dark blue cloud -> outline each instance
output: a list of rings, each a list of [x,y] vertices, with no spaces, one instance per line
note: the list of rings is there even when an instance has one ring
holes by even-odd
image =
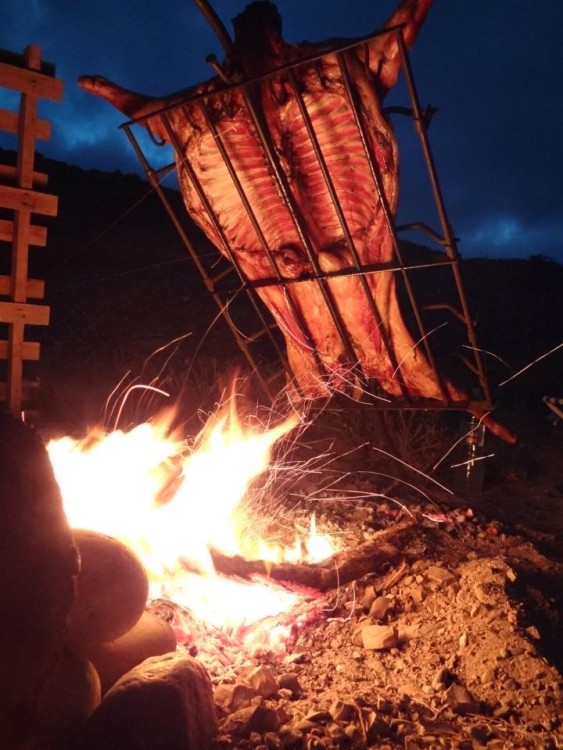
[[[560,40],[563,29],[563,3],[559,0],[472,0],[468,2],[436,1],[411,56],[421,101],[439,107],[429,134],[449,215],[463,254],[497,256],[543,254],[563,260],[563,244],[560,239],[563,222],[563,139],[560,134],[563,118],[562,71]],[[65,81],[64,103],[43,106],[42,114],[53,121],[53,139],[39,149],[47,155],[87,167],[141,171],[136,158],[119,126],[125,119],[106,104],[80,90],[76,84],[78,74],[102,74],[126,87],[157,95],[171,93],[212,75],[204,60],[207,52],[221,53],[219,43],[191,0],[168,0],[164,3],[142,3],[137,0],[99,0],[95,3],[63,0],[4,0],[0,47],[19,53],[29,43],[40,45],[44,58],[57,64],[57,76]],[[395,0],[328,0],[308,3],[301,0],[279,0],[278,6],[284,18],[284,34],[289,41],[363,35],[375,30],[396,5]],[[405,136],[410,125],[398,124],[402,146],[402,184],[401,213],[411,221],[428,211],[428,192],[417,144]],[[244,8],[245,0],[213,0],[214,7],[230,30],[230,19]],[[406,103],[400,88],[391,97],[395,103]]]

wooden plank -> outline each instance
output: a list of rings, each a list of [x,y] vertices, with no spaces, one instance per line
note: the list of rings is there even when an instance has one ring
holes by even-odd
[[[37,399],[37,394],[39,383],[32,381],[22,383],[22,402],[35,402]],[[3,382],[0,382],[0,402],[7,402],[8,390],[7,383]],[[21,403],[20,408],[12,412],[18,414],[21,410]]]
[[[29,70],[13,66],[0,62],[0,86],[55,101],[59,101],[62,99],[64,86],[63,81],[44,75],[37,71]]]
[[[0,164],[0,183],[18,187],[17,182],[17,168],[13,166],[5,165]],[[35,187],[45,187],[48,183],[48,174],[35,171],[33,173],[33,183]]]
[[[44,280],[35,279],[27,279],[26,297],[29,299],[40,299],[44,298],[45,284]],[[11,276],[0,275],[0,296],[10,296],[12,289],[12,280]]]
[[[49,321],[50,307],[46,305],[39,305],[26,303],[10,302],[0,301],[0,323],[6,323],[16,325],[22,323],[29,325],[48,325]]]
[[[27,66],[25,54],[18,53],[0,48],[0,62],[14,66],[26,68]],[[42,60],[41,62],[40,69],[41,73],[53,77],[55,76],[56,69],[54,64],[50,62]]]
[[[7,111],[9,110],[0,109],[0,130],[12,134],[16,134],[18,130],[19,113]],[[49,140],[51,136],[51,122],[43,119],[37,119],[34,126],[34,134],[36,139],[44,141]]]
[[[11,243],[11,275],[0,276],[0,292],[11,299],[7,302],[0,301],[0,324],[7,325],[8,331],[7,341],[0,341],[0,356],[6,360],[6,380],[1,397],[7,402],[8,410],[15,414],[21,413],[25,390],[23,374],[24,360],[39,358],[39,343],[25,341],[25,325],[48,325],[50,315],[50,306],[30,304],[26,300],[32,295],[44,296],[44,282],[28,279],[29,249],[34,232],[37,240],[46,242],[46,229],[35,227],[31,222],[32,212],[55,217],[58,210],[58,197],[37,191],[36,187],[44,187],[47,183],[47,175],[34,170],[36,142],[39,132],[49,137],[51,131],[50,124],[38,118],[37,105],[38,97],[59,101],[62,97],[63,83],[50,75],[45,75],[45,67],[41,61],[40,47],[28,44],[21,59],[0,57],[0,86],[17,90],[20,94],[20,105],[18,114],[0,110],[0,126],[18,137],[18,145],[16,167],[5,166],[0,169],[0,209],[14,210],[13,220],[0,219],[0,238]]]
[[[24,341],[22,348],[22,359],[26,361],[38,361],[40,357],[40,344],[37,342],[32,342]],[[0,360],[4,360],[7,359],[8,353],[8,341],[0,341]]]
[[[7,398],[8,408],[11,413],[17,413],[21,411],[22,399],[23,367],[23,358],[24,326],[23,322],[19,321],[9,327],[8,344],[7,371]]]
[[[4,185],[0,185],[0,206],[8,209],[19,210],[25,209],[33,213],[38,213],[43,215],[56,216],[58,207],[58,197],[56,196],[31,190],[27,190]]]
[[[33,175],[35,159],[35,125],[37,118],[37,96],[23,92],[20,98],[20,108],[18,126],[18,141],[19,145],[17,156],[17,186],[26,189],[33,189]],[[19,228],[21,215],[16,217],[16,244],[15,253],[16,257],[25,250],[25,255],[27,259],[27,227]],[[29,68],[38,71],[40,67],[40,51],[38,47],[30,45],[26,47],[25,54],[26,63]],[[29,215],[26,222],[29,226]],[[26,271],[27,275],[27,263],[26,259]]]
[[[28,240],[29,228],[31,221],[31,215],[29,211],[25,210],[21,210],[16,212],[14,223],[14,239],[12,245],[12,263],[11,267],[12,287],[11,297],[14,302],[26,303],[27,280],[29,264],[29,249]]]
[[[47,228],[35,225],[30,225],[28,243],[33,246],[45,247],[47,243]],[[0,219],[0,241],[12,242],[14,235],[14,222],[12,221]]]

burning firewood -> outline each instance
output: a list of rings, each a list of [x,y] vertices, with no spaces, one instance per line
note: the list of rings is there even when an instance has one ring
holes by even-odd
[[[381,531],[371,540],[353,549],[337,553],[321,563],[313,564],[302,563],[296,564],[289,563],[271,564],[261,561],[249,561],[239,557],[229,557],[215,550],[211,553],[216,569],[223,574],[247,577],[262,575],[267,575],[276,581],[297,584],[324,592],[358,579],[368,574],[383,574],[387,566],[397,563],[401,558],[402,554],[399,548],[395,545],[404,540],[415,528],[415,522],[407,521],[395,524]]]

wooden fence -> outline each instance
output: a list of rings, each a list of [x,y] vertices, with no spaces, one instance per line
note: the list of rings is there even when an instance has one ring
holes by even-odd
[[[0,86],[20,93],[18,111],[0,110],[0,130],[17,136],[17,155],[15,167],[0,163],[0,295],[0,408],[4,403],[9,411],[17,415],[34,405],[34,383],[25,377],[24,362],[40,359],[40,343],[26,340],[26,326],[48,325],[50,309],[47,305],[35,303],[44,298],[44,281],[28,277],[30,247],[43,248],[47,241],[47,228],[32,223],[34,215],[57,216],[58,198],[45,192],[48,179],[47,174],[34,171],[36,140],[48,140],[51,132],[50,122],[38,117],[38,99],[43,98],[60,102],[63,91],[63,83],[55,78],[54,65],[41,61],[40,48],[29,45],[22,55],[0,50]]]

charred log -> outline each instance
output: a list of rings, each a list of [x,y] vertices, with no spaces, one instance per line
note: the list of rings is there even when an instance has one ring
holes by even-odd
[[[393,525],[379,532],[375,538],[353,549],[337,553],[321,563],[313,564],[302,563],[296,564],[289,563],[273,564],[263,561],[249,561],[237,556],[229,557],[216,550],[210,551],[217,571],[225,575],[247,578],[266,575],[277,582],[295,584],[324,592],[359,579],[368,574],[382,575],[386,573],[389,567],[398,563],[403,557],[399,544],[405,542],[409,535],[415,528],[415,523],[410,521]]]

